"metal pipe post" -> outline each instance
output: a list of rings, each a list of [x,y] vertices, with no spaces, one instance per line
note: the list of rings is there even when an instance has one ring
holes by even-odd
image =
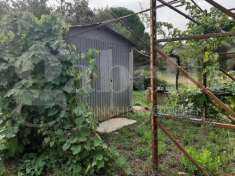
[[[154,170],[158,170],[158,164],[159,160],[158,155],[158,119],[155,112],[157,103],[157,95],[156,68],[157,48],[157,34],[156,25],[157,27],[156,20],[156,0],[150,0],[150,13],[151,17],[150,36],[150,70],[151,90],[151,95],[152,111],[152,115],[151,119],[152,123],[152,156],[153,168]]]

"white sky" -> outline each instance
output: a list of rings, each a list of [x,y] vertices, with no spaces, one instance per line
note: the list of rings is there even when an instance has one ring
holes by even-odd
[[[96,8],[115,7],[125,7],[132,10],[136,12],[146,8],[149,8],[149,1],[151,0],[89,0],[91,9]],[[158,10],[158,20],[172,23],[177,27],[181,29],[184,29],[187,22],[187,20],[183,17],[170,9],[166,7],[165,7]],[[235,0],[217,0],[215,1],[221,4],[227,8],[235,8]],[[203,9],[205,8],[207,9],[211,7],[209,4],[208,4],[203,0],[195,0]],[[169,1],[171,0],[167,0]]]

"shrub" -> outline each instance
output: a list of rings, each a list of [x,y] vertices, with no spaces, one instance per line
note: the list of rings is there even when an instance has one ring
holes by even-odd
[[[182,89],[178,92],[172,92],[167,102],[167,103],[162,106],[159,107],[159,111],[162,113],[179,115],[180,116],[198,116],[198,117],[202,116],[203,112],[204,104],[205,102],[208,106],[208,113],[210,116],[217,117],[219,116],[221,111],[215,106],[207,96],[200,92],[200,90],[192,88],[185,88],[183,89]]]
[[[192,157],[200,164],[212,175],[219,175],[220,168],[222,165],[222,161],[220,157],[215,155],[213,155],[211,151],[207,149],[204,149],[200,151],[195,150],[197,149],[192,148],[188,148],[188,150],[187,150]],[[181,162],[185,168],[190,174],[191,175],[197,175],[202,174],[197,169],[187,158],[183,157],[181,160]]]
[[[48,172],[52,173],[56,170],[65,170],[67,175],[112,175],[113,171],[118,169],[115,164],[116,153],[112,152],[102,141],[95,131],[96,124],[84,103],[78,101],[83,91],[80,85],[81,77],[88,76],[93,72],[93,67],[86,70],[84,75],[76,69],[75,64],[78,58],[74,47],[67,44],[63,38],[70,27],[60,17],[50,16],[42,16],[38,19],[29,13],[19,13],[3,17],[0,22],[0,74],[1,78],[0,85],[0,156],[1,161],[10,158],[21,156],[21,163],[18,175],[27,175],[31,176],[44,175]],[[90,51],[87,55],[88,62],[93,63],[95,58],[94,52]]]

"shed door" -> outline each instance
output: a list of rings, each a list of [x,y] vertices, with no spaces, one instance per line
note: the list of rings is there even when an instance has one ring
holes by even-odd
[[[108,116],[112,115],[113,111],[113,83],[112,62],[112,49],[109,49],[105,50],[101,50],[100,57],[100,76],[101,86],[101,90],[104,96],[108,96],[104,98],[109,101],[107,102],[103,102],[109,107],[105,107],[106,109],[105,111],[109,114],[107,114]]]

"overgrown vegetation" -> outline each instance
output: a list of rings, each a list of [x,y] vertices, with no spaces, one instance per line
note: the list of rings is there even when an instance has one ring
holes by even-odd
[[[59,17],[43,15],[39,19],[30,13],[17,13],[13,15],[7,15],[2,18],[0,22],[0,57],[1,93],[0,130],[0,141],[1,175],[4,175],[4,165],[4,161],[11,159],[17,158],[18,166],[16,170],[16,175],[23,175],[36,176],[49,174],[56,175],[111,175],[119,170],[116,164],[118,161],[117,153],[108,148],[95,131],[96,123],[86,105],[78,101],[83,91],[80,85],[81,77],[89,76],[93,72],[92,67],[93,60],[95,59],[95,53],[91,51],[87,53],[86,59],[90,62],[91,68],[83,72],[78,72],[75,65],[77,58],[76,50],[65,42],[64,37],[70,26]]]
[[[148,93],[144,91],[134,92],[134,105],[145,107],[143,111],[127,114],[129,118],[137,120],[137,124],[113,133],[102,136],[109,145],[105,144],[99,135],[95,132],[96,123],[87,105],[77,100],[86,92],[80,87],[81,80],[92,75],[95,67],[93,64],[96,54],[92,49],[85,56],[91,66],[82,72],[78,72],[75,65],[78,56],[74,47],[67,44],[65,38],[71,24],[88,24],[126,15],[133,12],[125,8],[111,8],[91,10],[87,0],[59,0],[59,5],[47,5],[52,1],[46,0],[12,0],[8,1],[0,0],[0,144],[0,175],[36,176],[47,175],[63,176],[68,175],[76,176],[83,175],[87,176],[112,175],[118,174],[140,176],[152,174],[151,163],[151,133],[149,103],[146,98]],[[206,79],[208,87],[215,92],[231,94],[222,99],[235,111],[235,84],[222,74],[218,69],[233,70],[235,65],[231,62],[225,62],[226,56],[221,53],[234,51],[234,38],[221,38],[204,41],[193,41],[168,43],[160,47],[167,53],[179,56],[183,67],[187,68],[189,72],[196,74],[195,78],[202,82]],[[196,126],[164,120],[160,122],[168,127],[187,149],[190,154],[213,176],[228,174],[235,174],[235,136],[234,132],[202,126]],[[202,11],[189,0],[181,0],[191,17],[202,24],[199,25],[189,22],[185,31],[174,28],[172,24],[162,22],[158,22],[158,35],[173,37],[184,35],[204,34],[223,31],[235,31],[235,22],[216,9]],[[186,86],[181,84],[179,90],[170,92],[168,101],[159,100],[159,112],[173,114],[181,116],[202,116],[204,104],[208,104],[208,116],[227,123],[222,112],[212,104],[210,99],[192,85]],[[190,175],[201,175],[198,171],[172,144],[163,133],[159,133],[159,152],[161,164],[160,170],[162,175],[176,175],[180,170]],[[141,18],[137,15],[112,25],[113,28],[134,42],[142,53],[147,54],[148,49],[149,37],[145,30],[145,25],[148,25],[148,14],[142,16],[146,23],[144,26]],[[148,67],[141,65],[148,64],[149,59],[135,52],[135,64],[138,68],[134,73],[134,86],[138,89],[144,90],[149,86]],[[158,76],[158,83],[174,88],[173,81],[163,80],[164,76]],[[163,61],[158,61],[159,71],[168,71]],[[171,70],[174,75],[176,70]],[[229,72],[234,76],[234,72]]]
[[[208,97],[195,88],[182,88],[177,92],[175,91],[171,92],[171,94],[168,100],[164,106],[160,106],[160,113],[167,114],[173,114],[177,116],[194,117],[202,117],[205,105],[206,103],[207,109],[207,114],[208,118],[212,118],[223,121],[224,116],[223,112],[214,105]],[[228,96],[222,97],[225,102],[229,104],[232,109],[234,105],[233,106],[234,93],[229,91],[230,96]],[[224,93],[223,91],[222,94]]]
[[[226,174],[235,174],[234,165],[235,151],[234,147],[235,141],[235,135],[233,131],[219,129],[208,126],[196,126],[189,123],[182,123],[169,120],[161,120],[161,123],[165,125],[187,149],[194,159],[198,161],[211,175],[218,176]],[[134,125],[111,134],[105,135],[105,139],[111,146],[115,146],[120,153],[125,156],[130,166],[132,175],[139,176],[148,175],[152,175],[151,160],[151,128],[150,111],[146,110],[145,112],[136,112],[127,114],[129,118],[137,120],[137,123]],[[178,175],[179,172],[183,172],[189,175],[200,175],[199,171],[194,167],[190,161],[186,159],[183,155],[165,135],[160,131],[159,136],[160,171],[161,175],[165,176],[172,175]],[[146,100],[145,92],[134,92],[134,105],[145,107],[149,107],[149,103]]]

